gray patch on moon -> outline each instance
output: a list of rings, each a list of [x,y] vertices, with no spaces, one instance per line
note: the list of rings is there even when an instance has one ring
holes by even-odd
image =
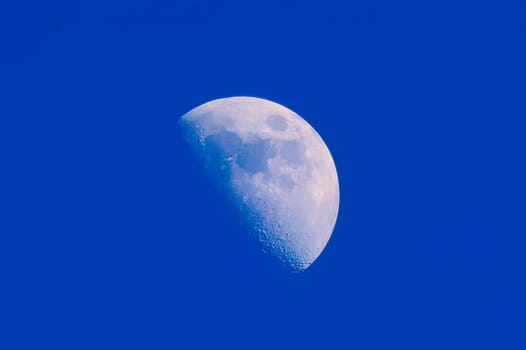
[[[218,134],[208,135],[210,136],[205,137],[204,144],[205,150],[209,155],[209,159],[219,159],[223,160],[231,157],[241,149],[242,145],[242,141],[240,137],[234,133],[226,131]]]
[[[248,172],[253,174],[259,172],[264,172],[268,170],[268,159],[275,156],[275,151],[272,146],[270,141],[261,139],[257,140],[257,141],[243,145],[241,151],[238,155],[237,160],[237,164],[242,168]]]
[[[267,117],[266,121],[267,123],[273,130],[278,131],[284,131],[288,128],[288,124],[285,118],[279,115],[271,115]]]
[[[291,190],[295,185],[295,183],[290,176],[286,175],[282,175],[277,178],[278,185],[279,187],[286,190]]]
[[[305,164],[305,160],[306,152],[305,146],[301,143],[297,141],[281,141],[279,144],[281,158],[285,159],[289,164],[296,165],[300,165]]]
[[[242,146],[242,139],[234,133],[225,131],[223,133],[210,135],[204,138],[203,146],[204,154],[206,155],[205,162],[205,168],[210,174],[227,181],[231,176],[231,164],[230,160],[239,150]]]

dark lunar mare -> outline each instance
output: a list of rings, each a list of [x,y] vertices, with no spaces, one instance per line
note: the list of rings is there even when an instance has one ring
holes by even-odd
[[[238,165],[249,173],[254,174],[260,172],[266,172],[268,169],[268,159],[276,155],[276,151],[272,148],[270,140],[259,139],[251,143],[243,144],[241,151],[237,156],[236,160]]]

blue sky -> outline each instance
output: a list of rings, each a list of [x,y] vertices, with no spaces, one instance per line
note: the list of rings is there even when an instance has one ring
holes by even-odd
[[[61,349],[315,348],[334,349],[524,349],[526,325],[524,235],[526,165],[524,161],[526,54],[526,10],[522,2],[418,1],[235,2],[231,1],[155,2],[95,2],[53,3],[22,2],[0,5],[1,48],[0,93],[0,346],[4,349],[46,348]],[[221,205],[198,178],[176,132],[177,119],[190,109],[213,98],[246,95],[267,98],[291,108],[313,125],[331,149],[339,174],[341,193],[340,213],[335,231],[324,253],[305,273],[289,276],[254,253],[253,246],[229,219],[218,214]]]

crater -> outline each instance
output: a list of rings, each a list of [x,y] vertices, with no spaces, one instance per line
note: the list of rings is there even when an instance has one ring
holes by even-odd
[[[288,125],[287,120],[283,117],[279,115],[271,115],[267,117],[266,121],[267,123],[273,130],[278,131],[284,131],[287,129]]]

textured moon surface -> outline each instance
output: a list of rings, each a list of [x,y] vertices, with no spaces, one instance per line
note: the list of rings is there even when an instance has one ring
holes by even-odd
[[[335,226],[339,205],[339,187],[336,169],[330,152],[318,133],[301,117],[286,107],[264,99],[249,97],[232,97],[210,101],[195,108],[181,117],[179,124],[182,133],[204,167],[208,178],[219,188],[227,201],[233,204],[249,233],[260,242],[262,250],[274,257],[286,268],[295,272],[303,270],[310,266],[325,248]]]

